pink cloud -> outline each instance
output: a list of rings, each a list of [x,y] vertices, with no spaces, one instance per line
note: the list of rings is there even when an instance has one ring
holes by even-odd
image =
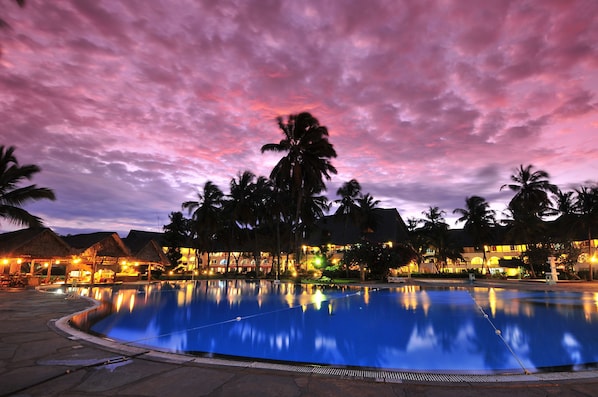
[[[224,190],[237,171],[247,169],[266,176],[277,159],[271,154],[260,154],[261,145],[281,139],[275,120],[276,116],[310,110],[330,131],[330,139],[340,156],[333,162],[339,170],[327,190],[331,200],[341,183],[354,177],[383,200],[383,205],[401,207],[417,217],[427,205],[445,205],[447,212],[462,205],[465,195],[486,195],[499,207],[506,194],[498,191],[513,168],[524,162],[553,170],[558,159],[557,183],[572,184],[595,178],[595,155],[583,142],[596,133],[597,80],[598,4],[592,0],[479,2],[462,0],[347,3],[308,1],[302,2],[200,1],[183,4],[169,1],[85,2],[47,2],[31,0],[24,9],[0,4],[0,13],[14,29],[0,33],[4,53],[0,61],[0,115],[3,121],[2,144],[15,145],[24,162],[39,163],[44,170],[38,181],[57,190],[59,201],[38,207],[56,226],[77,224],[76,219],[102,218],[100,224],[124,226],[118,219],[137,220],[155,230],[155,211],[165,220],[169,211],[178,209],[207,180],[213,180]],[[113,216],[101,209],[109,201]]]

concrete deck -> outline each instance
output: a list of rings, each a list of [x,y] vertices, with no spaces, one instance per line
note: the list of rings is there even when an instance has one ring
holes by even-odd
[[[321,374],[316,371],[273,370],[247,363],[225,365],[217,360],[197,359],[189,356],[165,354],[122,346],[74,332],[64,333],[64,317],[92,306],[89,300],[31,290],[0,290],[0,397],[5,396],[182,396],[341,396],[345,397],[390,396],[532,396],[598,396],[598,371],[567,373],[488,377],[476,379],[465,377],[456,382],[438,381],[431,381],[425,376],[411,380],[404,377],[392,378],[348,378],[344,375]],[[516,286],[523,289],[570,290],[598,291],[598,283],[572,283],[552,285],[520,282]],[[488,285],[485,281],[476,281],[477,286]],[[493,282],[497,287],[505,284]]]

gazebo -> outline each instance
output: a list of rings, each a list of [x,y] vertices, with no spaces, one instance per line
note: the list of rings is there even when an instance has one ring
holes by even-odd
[[[72,235],[64,237],[65,242],[73,248],[77,259],[77,263],[67,270],[69,275],[81,278],[82,271],[90,271],[92,276],[91,281],[93,283],[97,281],[104,282],[114,278],[119,269],[120,263],[130,259],[131,253],[116,232],[98,232],[95,233]]]
[[[60,237],[48,228],[29,228],[1,234],[0,235],[0,273],[5,276],[11,274],[26,274],[31,277],[37,273],[46,271],[46,280],[50,277],[52,266],[59,265],[67,265],[71,262],[73,253],[70,246]]]

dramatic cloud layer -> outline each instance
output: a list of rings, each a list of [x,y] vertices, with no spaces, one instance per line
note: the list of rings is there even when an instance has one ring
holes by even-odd
[[[28,1],[23,9],[9,1],[0,2],[0,15],[11,27],[0,31],[0,91],[1,145],[16,146],[19,162],[37,164],[43,168],[33,182],[54,189],[59,200],[27,206],[60,233],[107,229],[125,234],[130,229],[159,230],[184,201],[195,198],[197,190],[209,179],[227,193],[229,180],[245,169],[267,176],[278,158],[275,154],[260,154],[261,145],[281,140],[275,117],[308,110],[328,128],[339,157],[333,161],[339,172],[328,185],[328,197],[334,201],[337,188],[353,177],[385,207],[396,207],[404,217],[419,217],[430,206],[439,206],[450,217],[469,195],[483,195],[500,212],[512,194],[498,191],[520,163],[549,171],[552,180],[564,190],[597,180],[598,80],[598,2],[594,0],[481,1],[473,0],[353,1],[156,1]]]

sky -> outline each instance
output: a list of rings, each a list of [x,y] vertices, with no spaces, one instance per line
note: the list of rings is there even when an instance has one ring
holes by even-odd
[[[0,145],[13,146],[20,164],[36,164],[42,169],[31,182],[54,190],[58,200],[38,202],[24,206],[60,235],[112,230],[125,237],[129,230],[161,231],[172,211],[181,211],[181,202],[197,199],[197,193],[208,179],[228,194],[230,180],[246,169],[266,177],[282,154],[260,152],[261,146],[283,138],[275,118],[308,111],[328,128],[330,141],[339,156],[331,161],[338,171],[327,184],[327,198],[337,200],[336,189],[353,178],[385,208],[396,208],[404,219],[421,217],[430,206],[440,207],[451,227],[460,227],[452,210],[465,207],[466,196],[484,196],[500,218],[513,192],[500,189],[521,164],[547,171],[551,181],[564,190],[598,182],[598,0],[421,0],[355,1],[197,0],[57,1],[27,0],[23,9],[13,1],[0,1],[0,17],[11,26],[0,30]],[[0,231],[14,230],[16,226],[0,219]]]

